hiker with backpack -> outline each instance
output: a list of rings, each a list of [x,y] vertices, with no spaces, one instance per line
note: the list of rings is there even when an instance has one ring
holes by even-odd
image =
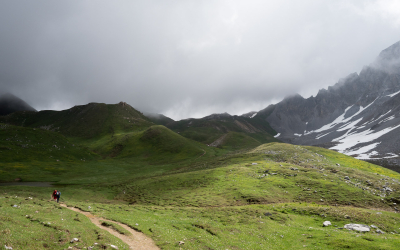
[[[54,190],[52,194],[52,197],[55,201],[56,199],[58,204],[61,194],[62,193],[58,190]]]

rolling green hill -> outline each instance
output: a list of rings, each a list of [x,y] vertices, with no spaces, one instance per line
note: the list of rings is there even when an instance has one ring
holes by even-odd
[[[188,119],[174,122],[170,122],[165,126],[187,138],[213,146],[218,146],[233,149],[240,149],[249,148],[248,145],[257,146],[266,143],[280,141],[273,137],[276,133],[269,125],[268,123],[259,118],[251,118],[239,116],[232,116],[228,114],[216,114],[199,119]],[[241,140],[245,140],[243,144],[237,143]]]
[[[114,237],[92,227],[90,222],[47,201],[54,188],[62,190],[61,202],[102,217],[123,223],[151,237],[161,249],[397,249],[400,241],[400,174],[384,168],[323,148],[291,145],[277,142],[257,118],[233,117],[225,114],[170,123],[166,127],[152,123],[138,111],[123,103],[111,105],[93,103],[63,111],[17,112],[0,118],[0,182],[20,181],[53,182],[55,187],[23,186],[0,186],[0,239],[2,244],[18,249],[66,249],[73,246],[80,249],[87,248],[96,240],[106,249],[114,242],[122,248],[127,246]],[[342,229],[348,223],[370,225],[370,232],[364,233]],[[322,226],[323,221],[330,221],[333,225],[326,227]],[[79,242],[71,244],[71,239],[79,236]],[[204,143],[215,144],[207,147]]]
[[[124,132],[144,129],[154,124],[149,119],[126,103],[121,102],[118,104],[90,103],[86,105],[76,106],[70,109],[61,111],[20,112],[16,112],[6,116],[0,117],[0,122],[21,126],[35,128],[41,128],[61,133],[66,136],[76,138],[89,139],[106,135],[112,135],[119,132]]]
[[[97,153],[104,156],[121,158],[138,157],[153,161],[167,159],[168,162],[172,162],[180,159],[181,160],[202,155],[205,151],[201,148],[201,144],[189,140],[177,134],[165,127],[160,125],[154,125],[144,131],[118,134],[112,137],[107,137],[103,140],[91,145],[92,150]]]

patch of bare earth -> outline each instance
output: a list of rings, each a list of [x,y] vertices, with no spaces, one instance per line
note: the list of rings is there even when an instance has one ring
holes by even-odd
[[[89,212],[85,212],[77,208],[72,207],[68,207],[64,204],[59,204],[62,206],[71,210],[82,214],[89,218],[93,224],[102,229],[107,231],[113,235],[119,238],[128,245],[130,250],[160,250],[156,245],[153,240],[142,233],[134,230],[128,226],[124,224],[114,221],[109,220],[99,217],[97,217]],[[125,229],[131,233],[131,235],[125,235],[118,232],[111,228],[107,227],[101,225],[101,221],[105,221],[110,222],[117,224]]]

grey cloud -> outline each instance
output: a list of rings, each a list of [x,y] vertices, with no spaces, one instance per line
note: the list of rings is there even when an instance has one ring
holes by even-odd
[[[9,91],[20,97],[37,109],[63,109],[74,105],[95,102],[117,103],[124,100],[139,110],[166,114],[175,119],[199,117],[218,112],[238,114],[261,109],[289,94],[300,93],[306,97],[313,94],[353,72],[359,72],[364,65],[371,63],[381,50],[399,40],[398,29],[400,25],[393,10],[388,11],[380,1],[316,1],[182,1],[170,1],[5,1],[0,4],[0,90]]]

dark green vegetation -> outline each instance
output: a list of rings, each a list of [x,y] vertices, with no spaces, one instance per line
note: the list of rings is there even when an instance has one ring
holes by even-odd
[[[220,147],[210,147],[182,136],[186,130],[178,134],[163,126],[155,125],[129,106],[122,103],[117,105],[91,104],[72,108],[86,111],[88,116],[105,122],[69,123],[61,124],[54,116],[71,112],[51,113],[48,117],[43,115],[42,120],[35,118],[35,113],[17,113],[1,118],[4,123],[0,125],[0,181],[8,182],[20,177],[23,181],[52,181],[62,193],[60,201],[108,219],[123,223],[142,232],[152,238],[161,249],[398,249],[400,238],[400,215],[396,212],[400,203],[400,174],[323,148],[297,146],[275,142],[261,145],[256,133],[247,133],[231,130],[226,132]],[[117,245],[121,249],[128,248],[122,242],[91,224],[87,218],[61,207],[49,200],[53,187],[0,186],[0,243],[18,249],[65,249],[76,244],[79,249],[99,243],[97,247],[110,248],[109,244]],[[378,234],[376,229],[363,233],[341,229],[347,223],[373,224],[386,234]],[[333,222],[331,227],[322,227],[322,223],[327,220]],[[81,241],[70,244],[71,239],[76,237]],[[75,120],[80,113],[75,110],[75,116],[68,117]],[[105,226],[118,227],[112,223],[105,222]],[[185,241],[183,245],[178,246],[178,241]],[[82,120],[90,119],[82,115]]]
[[[277,133],[263,119],[258,117],[252,118],[240,116],[233,116],[226,114],[215,114],[199,119],[189,119],[173,122],[168,122],[165,126],[185,137],[212,146],[230,150],[234,150],[246,148],[251,148],[266,143],[280,141],[272,137]]]

